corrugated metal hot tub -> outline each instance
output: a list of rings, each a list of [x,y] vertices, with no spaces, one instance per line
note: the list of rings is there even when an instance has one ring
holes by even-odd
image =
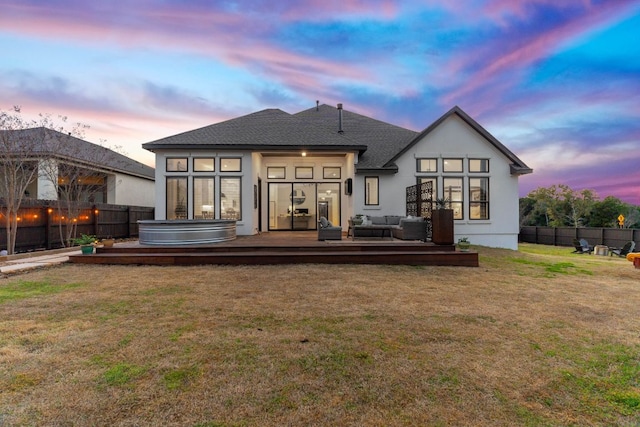
[[[138,221],[139,229],[139,243],[142,245],[186,245],[216,243],[234,240],[236,237],[236,220],[221,220],[142,220]]]

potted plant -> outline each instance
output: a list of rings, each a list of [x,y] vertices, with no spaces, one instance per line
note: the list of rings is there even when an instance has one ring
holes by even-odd
[[[462,237],[458,239],[458,248],[461,250],[459,251],[465,252],[469,251],[470,245],[470,243],[467,237]]]
[[[363,215],[361,214],[356,214],[355,217],[352,218],[353,225],[362,225],[363,221]]]
[[[449,205],[449,200],[445,198],[436,198],[435,203],[435,208],[436,210],[447,209]]]
[[[96,241],[96,236],[92,235],[81,234],[81,237],[73,239],[72,241],[74,245],[80,245],[82,254],[92,254],[93,252],[94,246],[93,246]]]
[[[113,247],[115,241],[111,236],[107,236],[106,238],[101,240],[101,242],[105,248]]]

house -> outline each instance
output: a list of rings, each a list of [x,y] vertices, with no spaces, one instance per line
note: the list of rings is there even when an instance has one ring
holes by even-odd
[[[36,177],[28,186],[26,192],[27,197],[45,200],[57,200],[60,189],[69,186],[71,170],[78,181],[74,190],[79,192],[82,198],[82,188],[91,188],[84,197],[89,198],[88,202],[150,207],[155,206],[154,193],[154,185],[155,174],[154,169],[107,148],[86,141],[48,128],[41,127],[29,129],[2,131],[2,138],[13,138],[9,146],[16,147],[23,156],[27,156],[37,170]]]
[[[425,181],[432,181],[435,196],[449,200],[455,216],[455,233],[457,237],[466,236],[475,244],[516,249],[519,230],[518,176],[533,172],[527,165],[457,106],[453,108],[420,133],[345,110],[340,103],[337,108],[322,104],[292,115],[278,109],[268,109],[144,144],[142,146],[156,154],[156,220],[213,218],[237,220],[237,235],[250,235],[259,232],[286,230],[316,230],[318,218],[323,216],[346,229],[347,219],[356,214],[376,216],[405,214],[406,188]]]

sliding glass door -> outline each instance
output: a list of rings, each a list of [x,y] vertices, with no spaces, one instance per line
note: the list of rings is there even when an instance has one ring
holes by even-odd
[[[314,183],[269,183],[269,230],[312,230],[316,229],[316,205],[315,201],[316,195]]]
[[[317,222],[319,218],[318,209],[322,209],[322,214],[335,224],[339,225],[340,209],[340,184],[334,183],[327,184],[319,183],[269,183],[268,199],[269,211],[269,230],[317,230]]]

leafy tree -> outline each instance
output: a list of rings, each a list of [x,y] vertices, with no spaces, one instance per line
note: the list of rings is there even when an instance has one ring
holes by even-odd
[[[623,228],[640,228],[640,207],[627,204],[624,205],[628,208],[626,215],[623,214],[625,217]]]
[[[533,200],[535,204],[533,208],[530,212],[530,218],[536,218],[536,225],[549,226],[560,226],[564,225],[563,218],[563,212],[560,200],[560,189],[555,185],[548,188],[541,187],[529,193],[528,198]]]
[[[565,224],[576,228],[585,226],[586,217],[588,216],[595,202],[598,198],[596,194],[593,190],[585,189],[581,191],[575,191],[566,185],[559,185],[558,187],[561,191],[562,204],[565,212]]]
[[[618,215],[623,214],[626,218],[630,207],[615,197],[611,196],[608,196],[601,201],[596,201],[590,213],[588,220],[588,225],[591,227],[618,227]]]
[[[520,227],[525,226],[537,225],[540,219],[535,217],[536,209],[536,202],[533,198],[529,197],[519,198]]]
[[[592,227],[618,227],[617,217],[621,214],[625,216],[624,228],[630,228],[640,225],[640,208],[627,204],[612,196],[608,196],[603,200],[599,200],[598,196],[594,190],[587,189],[576,191],[563,184],[541,187],[531,192],[524,198],[520,198],[520,225],[530,225],[558,227],[562,226],[581,227],[585,226]]]

